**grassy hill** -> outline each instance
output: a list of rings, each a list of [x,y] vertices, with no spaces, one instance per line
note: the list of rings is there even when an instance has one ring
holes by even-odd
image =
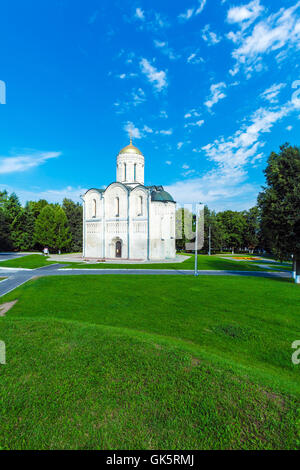
[[[297,419],[300,391],[299,367],[291,363],[291,343],[300,337],[299,318],[300,289],[290,281],[249,278],[163,276],[108,276],[77,276],[42,278],[31,281],[2,298],[3,302],[19,299],[17,303],[0,321],[0,338],[7,343],[7,364],[0,367],[0,448],[35,449],[59,448],[94,449],[285,449],[298,447]]]

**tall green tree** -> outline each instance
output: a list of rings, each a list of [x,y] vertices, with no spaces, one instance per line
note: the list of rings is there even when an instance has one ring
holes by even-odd
[[[49,204],[45,199],[41,199],[38,201],[27,201],[25,205],[25,208],[29,209],[33,214],[35,218],[37,218],[44,207],[48,205]]]
[[[207,254],[209,251],[209,232],[211,239],[211,251],[214,252],[221,251],[226,244],[226,234],[223,226],[215,211],[211,211],[206,205],[204,211],[204,245],[203,249]]]
[[[231,248],[233,254],[235,250],[236,250],[242,247],[243,243],[243,234],[245,229],[246,221],[241,212],[227,210],[223,212],[218,213],[217,217],[218,221],[222,228],[224,235],[224,242],[228,248]]]
[[[53,206],[47,204],[41,211],[35,222],[34,237],[35,241],[41,249],[46,246],[53,251],[55,248],[55,210]]]
[[[64,211],[61,206],[57,206],[54,210],[54,244],[53,248],[60,252],[71,244],[72,238],[68,224],[68,220]]]
[[[245,228],[243,236],[244,240],[244,244],[252,253],[256,249],[259,244],[260,228],[260,215],[259,208],[256,206],[246,211],[242,212],[245,219]]]
[[[7,218],[10,224],[12,224],[14,220],[19,214],[22,210],[22,207],[20,201],[18,197],[15,193],[11,193],[6,199],[3,204],[3,207],[6,213]]]
[[[261,227],[264,240],[271,246],[273,252],[280,260],[288,259],[293,255],[294,265],[294,276],[297,283],[300,283],[300,148],[284,144],[280,149],[280,153],[272,152],[269,157],[267,166],[265,170],[266,181],[267,185],[258,196],[258,204],[261,210]]]
[[[4,210],[0,205],[0,252],[7,251],[11,250],[13,247],[13,243],[11,239],[10,223]]]
[[[72,238],[69,249],[73,252],[79,252],[82,250],[83,238],[83,211],[82,207],[79,203],[75,203],[70,199],[65,198],[63,201],[62,207],[67,217],[68,225]]]
[[[21,251],[28,251],[33,249],[35,244],[34,237],[35,218],[30,208],[25,207],[20,210],[11,224],[11,238],[13,242],[14,248]]]

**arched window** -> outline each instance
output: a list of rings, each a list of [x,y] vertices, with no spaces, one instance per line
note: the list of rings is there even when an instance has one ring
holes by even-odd
[[[143,198],[144,197],[140,196],[138,198],[138,215],[143,215]]]
[[[119,201],[119,197],[116,197],[115,199],[115,203],[116,217],[119,217],[119,208],[120,210]]]
[[[137,165],[135,163],[134,165],[134,181],[136,181],[136,169]]]
[[[95,218],[97,214],[97,206],[96,199],[93,199],[92,204],[92,217]]]
[[[127,177],[126,172],[126,163],[124,163],[124,181],[126,181],[126,175]]]

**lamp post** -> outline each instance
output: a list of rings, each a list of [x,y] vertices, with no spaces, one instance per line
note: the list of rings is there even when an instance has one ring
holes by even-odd
[[[211,225],[209,225],[209,249],[208,254],[210,257],[211,253]]]
[[[199,275],[198,272],[198,208],[196,204],[196,229],[195,246],[195,263],[194,276],[198,276]]]

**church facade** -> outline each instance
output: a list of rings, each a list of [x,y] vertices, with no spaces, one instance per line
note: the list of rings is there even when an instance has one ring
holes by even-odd
[[[120,151],[117,158],[116,182],[111,183],[106,189],[90,189],[82,196],[83,202],[83,258],[88,259],[124,259],[140,261],[145,260],[155,260],[174,259],[176,255],[175,240],[175,218],[176,204],[170,194],[161,186],[144,186],[144,168],[145,162],[144,157],[140,150],[133,146],[130,138],[130,144]]]

